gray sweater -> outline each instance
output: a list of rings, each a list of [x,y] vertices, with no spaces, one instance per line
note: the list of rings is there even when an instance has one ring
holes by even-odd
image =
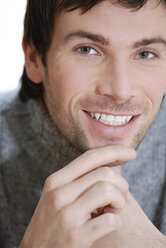
[[[10,92],[2,94],[0,98],[0,248],[11,248],[18,247],[39,200],[45,180],[50,174],[63,167],[75,158],[81,154],[76,150],[56,128],[49,116],[41,99],[33,100],[23,103],[18,98],[17,91]],[[147,215],[160,231],[166,235],[166,100],[164,99],[156,119],[138,149],[136,160],[124,165],[122,171],[123,175],[128,181],[130,186],[130,190]]]

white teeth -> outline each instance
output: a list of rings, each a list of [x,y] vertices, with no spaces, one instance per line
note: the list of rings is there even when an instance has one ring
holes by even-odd
[[[114,120],[114,116],[110,115],[107,115],[107,119],[109,122],[113,122]]]
[[[98,120],[100,120],[98,119],[102,116],[98,113],[95,113],[95,119]]]
[[[101,114],[101,119],[106,121],[107,120],[107,116],[105,114]]]
[[[126,117],[127,121],[130,121],[132,117],[133,116],[128,116]]]
[[[95,113],[90,113],[91,117],[107,125],[116,126],[120,126],[125,124],[129,122],[132,118],[132,116],[116,116],[103,114]]]
[[[95,114],[94,113],[90,113],[91,117],[94,118],[95,116]]]

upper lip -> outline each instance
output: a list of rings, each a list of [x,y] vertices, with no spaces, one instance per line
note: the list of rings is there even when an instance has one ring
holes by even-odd
[[[121,112],[111,112],[111,113],[106,111],[94,110],[90,111],[84,110],[85,112],[90,113],[96,113],[108,115],[119,116],[137,116],[141,114],[139,113],[124,112],[123,113]]]

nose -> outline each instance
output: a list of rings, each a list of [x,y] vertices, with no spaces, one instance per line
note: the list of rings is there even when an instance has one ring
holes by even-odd
[[[136,95],[136,74],[134,77],[134,71],[129,63],[123,61],[117,62],[119,61],[116,62],[107,64],[104,68],[102,72],[101,80],[98,81],[97,89],[97,93],[100,95],[104,95],[119,103],[125,102],[127,100]]]

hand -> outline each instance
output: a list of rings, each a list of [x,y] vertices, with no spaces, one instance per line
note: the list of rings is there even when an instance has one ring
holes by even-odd
[[[124,208],[126,203],[125,198],[126,194],[128,191],[128,184],[123,177],[112,169],[104,166],[105,165],[113,165],[134,159],[135,157],[135,151],[131,148],[121,145],[116,145],[112,146],[107,146],[94,149],[88,151],[79,157],[62,169],[51,175],[46,181],[42,195],[38,205],[21,243],[20,248],[67,248],[89,248],[97,240],[118,229],[121,224],[121,221],[118,215],[120,210]],[[109,205],[113,210],[119,210],[115,213],[97,214],[97,218],[93,218],[93,214],[99,212],[97,210]]]
[[[152,223],[145,214],[132,195],[128,192],[126,196],[126,205],[124,209],[120,212],[120,216],[122,220],[122,224],[120,228],[114,232],[97,241],[93,244],[91,248],[102,248],[100,247],[109,248],[162,248],[166,248],[166,239]],[[116,210],[109,208],[111,207],[106,207],[104,210],[105,213],[112,212],[116,212]]]

